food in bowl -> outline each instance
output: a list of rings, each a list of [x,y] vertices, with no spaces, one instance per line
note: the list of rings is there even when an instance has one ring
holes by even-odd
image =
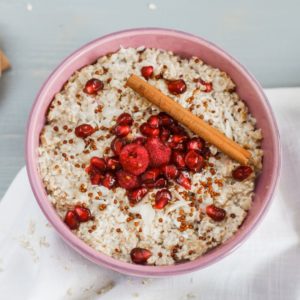
[[[262,168],[261,130],[255,127],[256,121],[236,92],[234,83],[227,74],[202,62],[200,58],[183,58],[165,50],[142,48],[122,48],[115,53],[100,57],[96,63],[86,66],[72,75],[50,104],[46,117],[46,122],[40,136],[39,157],[39,168],[49,199],[60,217],[77,236],[94,249],[121,261],[152,265],[168,265],[193,260],[226,241],[234,235],[246,217],[254,195],[255,180]],[[142,77],[158,89],[250,151],[252,155],[249,166],[242,166],[197,136],[126,86],[126,82],[131,73]]]

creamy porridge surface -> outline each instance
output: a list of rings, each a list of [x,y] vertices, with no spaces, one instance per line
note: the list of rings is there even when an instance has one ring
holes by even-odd
[[[95,64],[89,65],[74,73],[68,80],[60,92],[56,94],[49,108],[46,118],[46,123],[40,137],[39,158],[39,168],[49,198],[62,220],[66,219],[66,214],[77,206],[88,208],[92,216],[73,230],[74,234],[96,250],[123,261],[132,262],[132,249],[148,249],[147,265],[168,265],[188,260],[193,260],[212,248],[223,243],[235,233],[244,220],[251,205],[254,193],[255,179],[262,169],[261,130],[256,128],[256,121],[248,111],[247,107],[235,92],[235,85],[226,73],[207,65],[198,58],[185,59],[166,51],[155,49],[120,48],[118,52],[99,58]],[[208,144],[211,155],[206,159],[204,167],[198,172],[181,171],[191,180],[191,188],[187,189],[172,179],[166,188],[172,197],[163,208],[158,209],[154,206],[156,193],[163,188],[149,188],[147,194],[136,205],[130,205],[126,189],[119,187],[107,188],[100,184],[92,184],[90,177],[86,170],[92,157],[105,157],[114,156],[111,147],[112,140],[116,137],[113,131],[117,118],[123,113],[129,113],[133,120],[131,131],[124,139],[128,141],[142,135],[139,128],[150,116],[157,115],[160,111],[125,85],[126,81],[131,74],[141,76],[141,69],[146,66],[153,66],[153,74],[147,78],[148,82],[215,127],[250,151],[252,155],[251,166],[253,171],[245,180],[236,180],[231,173],[240,165]],[[169,91],[168,82],[179,79],[186,83],[186,91],[175,95]],[[99,80],[104,84],[96,94],[86,93],[86,82],[93,78]],[[84,139],[75,134],[75,129],[82,124],[89,124],[95,131]],[[207,207],[213,205],[226,214],[218,221],[207,214]],[[196,135],[185,129],[191,138]]]

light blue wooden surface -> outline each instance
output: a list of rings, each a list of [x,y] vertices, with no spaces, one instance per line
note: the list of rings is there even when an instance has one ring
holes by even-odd
[[[0,0],[0,48],[4,49],[11,61],[13,68],[4,74],[0,80],[0,197],[2,196],[19,168],[24,164],[24,139],[25,127],[31,105],[38,90],[51,71],[65,56],[90,40],[111,32],[136,27],[162,27],[178,29],[202,36],[221,46],[243,63],[261,82],[264,87],[287,86],[300,86],[300,0],[279,1],[275,0],[254,0],[250,1],[232,0],[214,0],[210,1],[194,0],[179,1],[171,0],[160,1],[130,0],[111,0],[107,1],[91,0],[80,0],[64,1],[60,0],[42,1]],[[149,10],[149,3],[156,4],[157,10]]]

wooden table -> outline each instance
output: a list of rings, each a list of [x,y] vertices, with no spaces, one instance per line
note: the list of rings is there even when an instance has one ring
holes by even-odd
[[[188,0],[190,1],[153,0],[153,5],[148,4],[152,1],[138,0],[116,1],[83,0],[61,1],[57,0],[47,1],[32,1],[0,0],[0,46],[9,57],[13,68],[4,74],[0,80],[0,199],[17,172],[24,163],[24,138],[26,123],[31,106],[42,83],[63,58],[82,45],[93,39],[111,32],[136,27],[164,27],[182,30],[207,38],[224,48],[249,68],[265,87],[300,85],[300,43],[299,36],[300,20],[298,16],[300,5],[298,0],[276,1],[278,0],[252,1],[228,0],[210,1]]]

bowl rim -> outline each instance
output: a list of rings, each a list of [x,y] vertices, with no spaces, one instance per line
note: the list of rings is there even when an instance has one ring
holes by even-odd
[[[247,239],[261,221],[265,215],[270,206],[273,195],[278,182],[281,165],[281,150],[279,133],[273,111],[259,83],[249,71],[245,67],[229,54],[219,47],[203,38],[192,34],[177,30],[153,27],[148,27],[144,28],[138,28],[128,29],[111,33],[95,39],[79,48],[68,56],[61,62],[57,66],[44,82],[39,91],[32,106],[27,124],[26,135],[25,150],[26,168],[30,184],[34,195],[41,209],[48,220],[63,239],[66,242],[84,256],[95,263],[125,274],[139,276],[157,277],[182,274],[206,267],[220,260],[231,253]],[[273,124],[273,135],[275,139],[275,147],[274,151],[275,169],[271,180],[271,184],[265,201],[258,213],[250,224],[244,229],[240,235],[235,238],[230,239],[230,242],[223,244],[219,251],[216,249],[214,255],[205,255],[198,259],[188,262],[180,264],[164,266],[142,266],[120,261],[95,250],[89,246],[72,233],[59,218],[48,200],[44,195],[45,191],[44,186],[40,185],[41,179],[38,169],[35,168],[37,155],[36,150],[32,148],[34,144],[33,136],[30,131],[34,128],[34,117],[39,103],[43,102],[43,96],[47,91],[48,85],[54,82],[57,74],[61,71],[79,55],[99,42],[134,34],[139,33],[163,34],[172,35],[178,39],[182,38],[191,40],[205,45],[214,50],[219,55],[230,61],[238,71],[244,75],[248,81],[252,82],[257,94],[263,99],[262,103],[269,114],[269,118]]]

